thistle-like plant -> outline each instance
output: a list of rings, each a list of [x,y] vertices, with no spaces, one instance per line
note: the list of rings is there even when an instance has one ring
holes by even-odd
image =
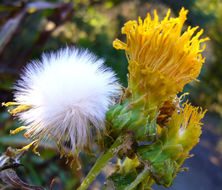
[[[198,143],[201,132],[200,121],[204,116],[205,112],[200,108],[194,107],[187,103],[182,105],[181,100],[183,96],[177,98],[177,94],[183,90],[184,85],[196,79],[206,58],[202,58],[201,52],[205,49],[205,43],[201,49],[201,43],[210,39],[207,38],[199,39],[204,30],[197,31],[198,27],[193,28],[189,26],[187,30],[182,32],[183,27],[188,11],[182,8],[177,18],[170,18],[170,9],[163,21],[159,21],[157,13],[154,10],[154,19],[148,14],[144,21],[140,18],[136,21],[130,21],[126,23],[122,29],[122,34],[126,35],[126,43],[117,39],[113,42],[113,46],[117,49],[125,50],[127,59],[129,64],[128,86],[120,99],[119,103],[111,107],[107,113],[107,130],[109,135],[105,140],[105,145],[109,148],[105,154],[100,158],[82,184],[79,189],[85,189],[92,180],[98,174],[99,168],[103,167],[104,162],[108,161],[112,155],[117,154],[121,160],[118,165],[120,169],[115,171],[109,178],[105,188],[130,190],[133,189],[148,189],[154,182],[169,187],[172,183],[177,173],[184,170],[181,166],[186,158],[190,157],[189,154],[190,150]],[[111,146],[112,139],[117,139]]]
[[[151,185],[155,183],[168,187],[172,184],[177,173],[184,170],[181,166],[188,157],[191,150],[198,142],[201,131],[201,121],[206,111],[194,106],[187,102],[182,104],[182,96],[178,97],[178,93],[183,91],[184,85],[196,79],[205,60],[200,53],[205,49],[205,43],[201,49],[201,43],[208,40],[208,38],[199,39],[204,30],[197,31],[198,27],[190,27],[182,33],[183,26],[188,11],[182,8],[177,18],[170,18],[170,10],[161,22],[155,10],[153,20],[149,13],[143,22],[141,18],[136,21],[128,21],[122,29],[122,33],[126,35],[126,44],[117,39],[113,42],[113,46],[117,49],[125,50],[129,65],[128,86],[120,96],[115,105],[113,101],[119,91],[114,73],[103,66],[101,60],[97,60],[94,55],[86,51],[80,53],[75,50],[63,50],[56,54],[44,55],[41,62],[33,63],[28,66],[25,73],[16,85],[15,102],[3,104],[6,106],[13,105],[19,106],[10,112],[17,115],[27,125],[10,132],[13,134],[25,129],[25,137],[34,138],[32,143],[21,150],[28,148],[34,144],[34,153],[40,140],[46,138],[55,138],[62,149],[67,140],[71,143],[71,154],[77,155],[86,146],[90,143],[91,126],[94,126],[98,133],[103,130],[103,135],[96,137],[103,141],[104,152],[100,155],[95,164],[78,189],[85,190],[92,182],[111,158],[117,155],[118,159],[115,172],[108,178],[104,189],[130,190],[134,189],[150,189]]]

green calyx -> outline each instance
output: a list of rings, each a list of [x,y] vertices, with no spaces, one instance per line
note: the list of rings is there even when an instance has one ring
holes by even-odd
[[[132,102],[128,99],[125,99],[124,101],[111,107],[111,108],[107,113],[106,118],[109,123],[111,123],[113,130],[117,132],[118,133],[126,131],[130,131],[134,133],[135,140],[139,140],[143,141],[148,139],[147,138],[155,136],[157,129],[156,122],[155,118],[157,114],[157,109],[151,109],[144,107],[143,101],[136,101]]]
[[[110,189],[123,190],[148,190],[151,185],[153,184],[153,180],[150,176],[150,172],[148,168],[144,168],[144,167],[138,160],[136,156],[134,159],[130,159],[126,157],[124,161],[122,161],[118,160],[118,164],[116,166],[116,171],[108,178],[104,188],[104,190]]]
[[[190,157],[189,154],[190,150],[198,143],[201,132],[201,125],[200,121],[203,117],[206,111],[204,111],[200,108],[191,106],[189,103],[184,103],[181,107],[180,102],[180,98],[175,97],[174,99],[167,100],[166,102],[157,104],[157,101],[150,96],[142,94],[136,95],[128,92],[120,103],[113,106],[107,113],[107,129],[109,137],[116,139],[119,135],[130,134],[132,137],[132,141],[124,146],[128,147],[127,151],[119,151],[118,155],[122,160],[125,156],[127,159],[137,157],[140,164],[136,167],[131,161],[132,170],[117,170],[108,179],[107,183],[112,184],[110,187],[116,187],[113,189],[122,190],[132,190],[149,189],[153,182],[168,187],[172,185],[174,179],[178,173],[185,170],[187,168],[180,168],[185,160]],[[106,148],[111,146],[105,144],[110,142],[110,139],[104,141]],[[129,168],[123,161],[122,168]]]
[[[168,136],[168,129],[164,128],[162,131],[160,136],[155,141],[155,143],[140,146],[136,151],[139,158],[145,165],[149,165],[151,173],[151,176],[155,179],[156,183],[164,186],[167,187],[171,186],[172,183],[178,172],[185,170],[180,168],[184,161],[188,156],[188,152],[184,149],[184,146],[173,139],[169,139]]]

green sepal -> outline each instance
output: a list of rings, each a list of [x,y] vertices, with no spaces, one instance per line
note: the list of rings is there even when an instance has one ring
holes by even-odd
[[[162,145],[161,141],[157,141],[159,142],[156,142],[152,144],[148,145],[144,145],[140,146],[137,150],[137,153],[142,160],[147,161],[151,164],[156,161],[157,157],[161,154],[162,150]]]
[[[156,183],[160,184],[166,187],[169,187],[172,183],[180,167],[184,160],[184,155],[186,158],[186,154],[183,153],[183,145],[170,142],[167,136],[167,130],[163,129],[162,133],[159,138],[157,138],[154,142],[147,145],[142,145],[137,148],[137,153],[140,159],[144,164],[148,165],[151,169],[151,174],[154,179],[155,179]]]
[[[119,159],[115,168],[116,168],[116,171],[108,178],[104,188],[104,190],[106,189],[110,189],[123,190],[131,184],[137,178],[139,174],[143,169],[143,167],[141,167],[141,164],[136,157],[132,159],[125,157],[124,161],[122,161]],[[135,187],[137,188],[132,188],[136,190],[139,188]]]
[[[149,139],[146,138],[152,137],[156,135],[157,128],[154,117],[152,119],[148,113],[147,115],[147,110],[144,110],[143,105],[131,103],[130,101],[126,99],[125,101],[119,104],[117,104],[111,107],[109,111],[107,112],[106,117],[107,122],[111,123],[112,129],[112,131],[115,131],[119,133],[122,132],[130,131],[134,132],[135,136],[135,140],[145,141]]]
[[[123,190],[136,179],[137,175],[137,174],[133,172],[129,172],[131,173],[128,173],[124,175],[123,175],[120,173],[115,173],[110,176],[107,181],[109,181],[109,182],[106,183],[109,184],[111,183],[110,181],[112,181],[112,184],[115,188],[117,190]]]
[[[174,178],[175,178],[176,174],[177,167],[178,167],[176,162],[170,159],[166,159],[166,160],[152,164],[152,170],[151,168],[153,178],[155,179],[156,183],[164,186],[167,187],[171,186],[172,183]]]

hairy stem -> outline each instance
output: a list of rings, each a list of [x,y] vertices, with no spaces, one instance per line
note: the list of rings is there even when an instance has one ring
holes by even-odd
[[[149,168],[145,167],[144,169],[137,177],[131,184],[124,188],[126,189],[123,190],[133,190],[136,186],[147,178],[149,177],[150,173]]]
[[[113,144],[109,149],[109,150],[101,154],[92,168],[84,180],[81,184],[79,188],[76,190],[86,190],[86,189],[93,181],[98,175],[101,171],[106,165],[109,161],[111,159],[117,154],[124,145],[124,141],[125,143],[129,138],[128,134],[123,136],[119,136]]]

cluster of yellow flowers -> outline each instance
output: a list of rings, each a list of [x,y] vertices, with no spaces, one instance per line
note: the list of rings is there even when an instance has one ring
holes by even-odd
[[[170,8],[165,18],[160,22],[155,10],[153,20],[148,12],[148,14],[144,21],[139,17],[138,21],[130,21],[126,23],[122,29],[122,34],[126,34],[126,43],[117,39],[112,43],[116,49],[125,50],[129,64],[128,71],[129,69],[128,86],[125,95],[119,105],[114,105],[107,114],[107,119],[112,122],[114,127],[121,132],[130,130],[135,132],[135,139],[140,142],[150,141],[151,143],[137,147],[136,153],[141,163],[146,167],[150,167],[151,176],[156,182],[165,186],[170,186],[177,173],[181,171],[180,167],[189,155],[189,151],[198,143],[201,132],[201,125],[200,120],[204,117],[205,111],[198,107],[193,106],[187,102],[181,105],[181,99],[185,94],[178,98],[177,94],[183,91],[184,85],[196,79],[200,72],[206,58],[202,58],[201,52],[205,50],[205,44],[200,44],[210,39],[208,38],[199,39],[204,30],[197,31],[198,27],[193,28],[189,26],[187,30],[182,32],[183,27],[188,11],[182,8],[177,18],[170,18]],[[132,161],[133,165],[136,162]]]

